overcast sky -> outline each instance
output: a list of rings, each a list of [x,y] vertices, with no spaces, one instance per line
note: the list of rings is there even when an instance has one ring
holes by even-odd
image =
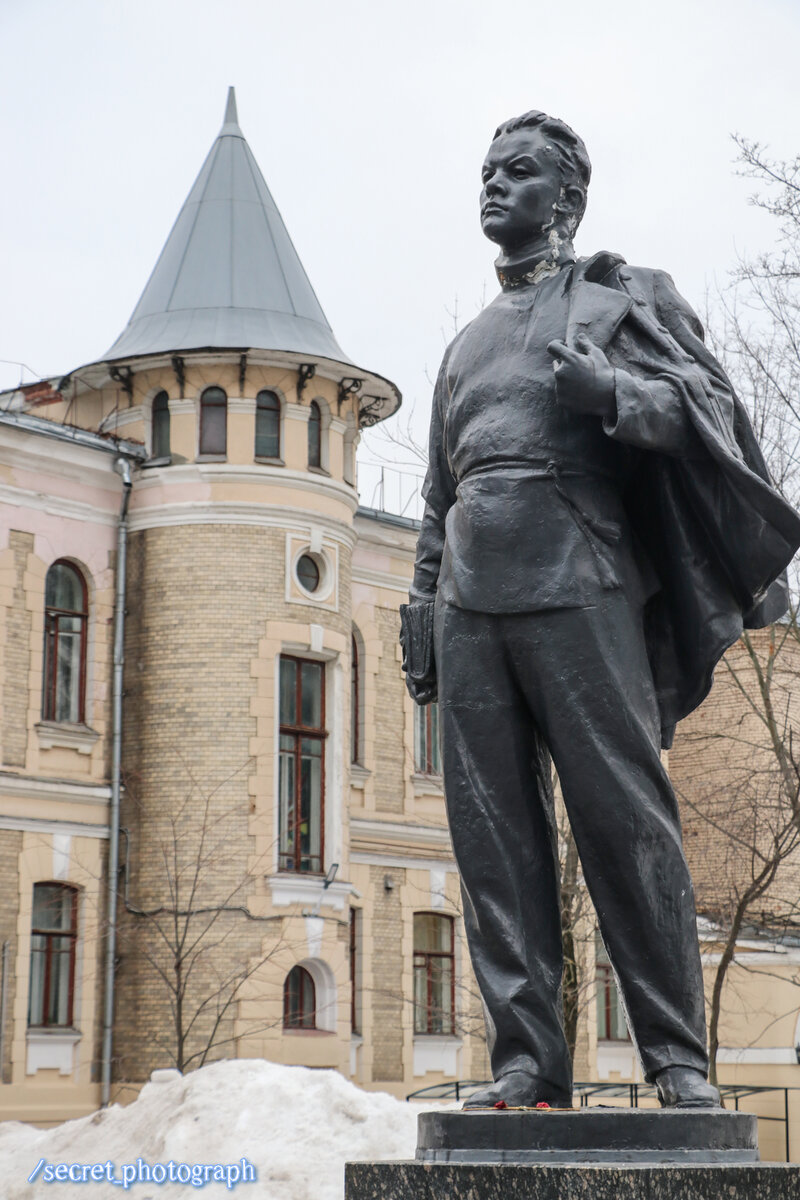
[[[580,0],[547,4],[532,0],[404,0],[403,4],[337,0],[0,0],[3,185],[0,189],[0,358],[26,363],[25,379],[67,371],[103,355],[128,320],[181,205],[221,124],[228,85],[235,84],[242,126],[340,344],[353,360],[396,381],[421,428],[427,424],[430,391],[456,303],[463,324],[495,293],[494,248],[480,233],[477,211],[480,164],[498,122],[535,106],[563,118],[584,137],[594,166],[588,212],[575,243],[579,253],[615,250],[634,263],[665,268],[694,306],[702,306],[707,285],[724,279],[738,252],[766,248],[774,238],[770,219],[746,204],[753,185],[734,176],[732,131],[759,139],[785,157],[800,151],[800,4],[795,0]],[[17,384],[21,367],[0,364],[0,386]]]

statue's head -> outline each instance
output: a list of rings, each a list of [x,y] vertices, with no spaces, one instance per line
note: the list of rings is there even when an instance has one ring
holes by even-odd
[[[560,238],[571,240],[585,211],[591,165],[583,140],[565,123],[542,112],[534,110],[502,123],[497,129],[485,160],[482,173],[483,185],[480,199],[482,231],[508,255],[541,233],[555,230]]]

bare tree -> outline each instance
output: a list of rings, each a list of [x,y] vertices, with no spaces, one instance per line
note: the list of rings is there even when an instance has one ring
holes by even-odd
[[[746,935],[775,940],[800,930],[800,762],[797,757],[800,710],[800,647],[793,623],[747,634],[723,660],[712,696],[695,719],[691,718],[671,755],[671,773],[684,809],[688,851],[695,880],[698,910],[716,930],[713,945],[720,950],[708,1003],[712,1079],[716,1079],[716,1063],[730,970],[737,962],[737,946]],[[754,1013],[754,1037],[762,1030]]]
[[[720,949],[709,1005],[709,1032],[713,1080],[725,1003],[725,991],[740,939],[748,932],[775,939],[800,928],[800,765],[800,634],[797,573],[790,571],[791,602],[787,617],[771,629],[746,633],[719,665],[715,688],[705,706],[683,724],[670,759],[671,773],[685,807],[699,912],[712,921]],[[750,202],[777,219],[775,248],[756,256],[739,258],[729,287],[717,293],[710,320],[710,341],[748,409],[776,486],[795,508],[800,500],[800,158],[786,161],[773,158],[763,145],[737,135],[739,172],[760,185]]]
[[[140,826],[146,825],[145,855],[151,859],[159,885],[150,884],[146,897],[135,902],[128,893],[127,878],[121,899],[127,918],[120,927],[120,947],[124,964],[158,985],[154,989],[169,1017],[148,1031],[150,1044],[181,1072],[202,1066],[233,1040],[233,1023],[237,1004],[271,959],[289,949],[281,933],[282,917],[264,917],[247,906],[257,881],[252,866],[242,862],[240,843],[229,832],[238,811],[220,803],[219,793],[226,782],[207,789],[189,775],[186,792],[180,804],[169,811],[140,813]],[[275,1012],[276,995],[262,997]],[[264,1030],[283,1017],[261,1024]]]

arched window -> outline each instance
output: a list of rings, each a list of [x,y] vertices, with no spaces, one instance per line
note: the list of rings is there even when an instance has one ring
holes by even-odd
[[[310,403],[310,412],[308,424],[308,466],[320,468],[322,464],[322,418],[320,406],[315,400]]]
[[[279,398],[274,391],[261,390],[256,398],[255,447],[255,458],[280,458],[280,429],[281,407]]]
[[[413,919],[414,1033],[448,1035],[454,1033],[454,922],[452,917],[431,913],[415,913]]]
[[[85,683],[88,610],[86,585],[82,575],[71,563],[59,560],[50,567],[45,581],[45,631],[42,718],[49,721],[80,723],[85,720]]]
[[[222,388],[214,386],[205,389],[201,397],[199,453],[203,455],[225,456],[227,452],[227,396]]]
[[[314,982],[309,972],[298,964],[289,972],[284,985],[284,1012],[283,1025],[285,1029],[316,1029],[316,1002]]]
[[[170,415],[168,395],[163,390],[155,396],[152,405],[152,424],[151,455],[153,459],[168,458],[170,454]]]
[[[34,1027],[70,1027],[73,1023],[73,1004],[77,935],[77,916],[78,894],[76,889],[56,883],[34,884],[31,937],[28,1024]]]

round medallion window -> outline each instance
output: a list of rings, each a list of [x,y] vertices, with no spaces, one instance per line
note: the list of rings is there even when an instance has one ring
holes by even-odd
[[[296,566],[296,573],[298,580],[304,589],[308,592],[313,593],[317,591],[320,585],[321,578],[320,569],[314,558],[308,554],[303,554],[298,560]]]

